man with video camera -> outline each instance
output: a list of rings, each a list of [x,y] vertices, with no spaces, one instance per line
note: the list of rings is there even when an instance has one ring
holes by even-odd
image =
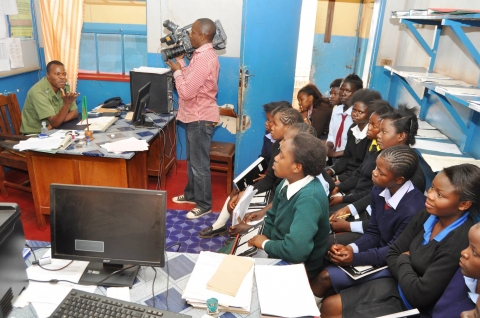
[[[212,199],[210,165],[210,148],[213,131],[220,118],[216,97],[218,90],[218,77],[220,65],[212,44],[216,31],[215,23],[209,19],[203,18],[195,21],[189,34],[191,45],[196,49],[188,66],[184,63],[184,53],[176,58],[176,63],[172,60],[165,62],[173,70],[179,99],[179,107],[177,119],[185,124],[186,130],[186,146],[188,181],[183,195],[176,196],[172,200],[177,203],[188,203],[197,205],[186,216],[190,219],[196,219],[211,212]]]

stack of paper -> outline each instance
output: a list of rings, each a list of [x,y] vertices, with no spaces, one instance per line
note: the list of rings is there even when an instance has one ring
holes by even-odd
[[[469,106],[468,107],[478,112],[480,112],[480,101],[476,101],[470,100],[472,101],[467,101],[469,102]]]
[[[454,87],[436,86],[434,90],[438,93],[444,95],[447,93],[454,95],[477,96],[480,96],[480,89],[475,88],[463,87]]]
[[[148,143],[144,140],[140,140],[134,137],[130,137],[132,138],[124,139],[119,141],[107,143],[106,143],[100,146],[105,149],[109,152],[120,153],[126,151],[143,151],[148,150]]]
[[[118,117],[108,116],[101,116],[103,117],[93,118],[88,118],[89,130],[93,131],[104,132],[114,123],[118,120]],[[85,125],[87,124],[87,120],[83,120],[76,124],[79,125]],[[87,128],[84,129],[87,130]]]
[[[241,283],[235,296],[228,295],[215,291],[207,289],[207,285],[210,281],[212,277],[216,274],[217,270],[227,255],[210,252],[201,252],[196,263],[182,296],[188,303],[197,308],[206,308],[206,303],[207,299],[214,298],[218,300],[220,311],[226,311],[244,313],[250,313],[253,284],[253,280],[254,266],[252,266]],[[246,258],[244,260],[254,263],[254,259]]]
[[[303,264],[298,264],[294,265],[281,266],[267,265],[255,265],[255,273],[261,312],[262,315],[267,315],[283,317],[321,316],[319,311],[309,284],[305,268]]]
[[[46,138],[30,138],[26,140],[21,141],[16,145],[12,147],[20,151],[29,150],[46,150],[57,149],[61,146],[63,139],[64,138],[54,137],[50,137]]]

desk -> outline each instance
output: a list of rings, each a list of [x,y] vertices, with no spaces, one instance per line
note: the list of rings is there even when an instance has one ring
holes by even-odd
[[[37,218],[38,226],[45,226],[44,215],[50,214],[50,183],[86,185],[137,188],[147,189],[148,176],[155,176],[161,179],[161,187],[165,188],[166,174],[176,163],[176,154],[175,115],[160,116],[149,114],[158,127],[144,128],[137,128],[125,122],[123,116],[104,133],[94,133],[94,139],[89,146],[72,144],[67,149],[52,153],[33,151],[26,151],[26,157],[29,175]],[[126,152],[119,154],[109,153],[99,145],[109,142],[134,137],[148,141],[150,145],[148,152]],[[99,156],[84,155],[86,151],[90,152],[95,151]]]
[[[200,318],[205,314],[205,310],[200,309],[196,309],[187,304],[181,297],[182,291],[186,286],[191,273],[198,258],[199,254],[179,253],[167,252],[166,266],[162,268],[156,268],[157,276],[155,283],[155,303],[157,308],[166,310],[167,288],[167,277],[168,279],[168,303],[170,311],[179,312],[196,318]],[[141,304],[151,306],[153,305],[152,290],[152,283],[154,276],[153,268],[147,267],[141,267],[134,285],[130,291],[131,301]],[[253,318],[260,317],[260,310],[256,284],[255,280],[254,282],[250,315],[231,313],[225,314],[221,317],[246,317]],[[14,317],[31,318],[36,317],[34,307],[31,304],[23,308],[14,308],[8,317],[12,318]],[[255,264],[266,265],[284,265],[289,263],[276,259],[255,259]],[[49,246],[49,242],[27,241],[30,246]],[[95,293],[106,295],[106,288],[102,287],[97,287]],[[47,249],[41,249],[36,251],[37,257],[43,255]],[[34,259],[31,254],[26,261],[28,267]]]

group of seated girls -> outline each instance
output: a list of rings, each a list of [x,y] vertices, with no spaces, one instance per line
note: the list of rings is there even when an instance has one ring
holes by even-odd
[[[309,84],[298,92],[299,112],[287,102],[274,102],[264,105],[267,121],[262,154],[269,162],[266,172],[253,184],[258,193],[270,190],[274,195],[266,208],[246,215],[242,223],[227,228],[226,224],[242,193],[236,190],[232,191],[215,223],[199,232],[200,237],[229,234],[233,236],[249,228],[248,222],[264,218],[264,233],[250,239],[249,244],[260,249],[254,257],[278,258],[293,263],[304,263],[313,294],[320,300],[322,317],[375,317],[417,308],[423,317],[464,317],[474,314],[480,285],[476,282],[480,275],[480,226],[475,225],[479,211],[480,167],[468,164],[449,167],[438,173],[427,192],[424,174],[420,167],[418,155],[411,149],[418,129],[417,109],[403,105],[393,108],[375,91],[363,88],[358,76],[350,75],[338,83],[332,82],[330,100],[331,117],[327,122],[319,120],[319,113],[325,114],[327,102],[313,84]],[[369,265],[386,268],[356,280],[351,278],[338,266],[364,266]],[[220,251],[229,252],[233,242],[229,239]],[[327,166],[327,155],[332,163]]]

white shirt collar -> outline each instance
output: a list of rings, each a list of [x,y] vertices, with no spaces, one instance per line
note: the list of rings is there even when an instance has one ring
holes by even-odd
[[[362,140],[366,137],[367,132],[368,128],[368,124],[366,125],[365,126],[363,130],[360,130],[358,126],[359,125],[356,125],[353,127],[351,129],[352,132],[354,137],[355,137],[357,141]]]
[[[332,115],[336,115],[347,114],[351,116],[351,113],[353,108],[351,105],[344,113],[343,109],[344,105],[342,104],[338,105],[337,105],[333,108]]]
[[[465,283],[467,287],[469,290],[468,294],[470,299],[471,299],[475,304],[479,295],[476,293],[477,279],[472,278],[464,276]]]
[[[272,138],[271,133],[269,133],[265,135],[269,140],[273,143],[276,141]]]
[[[387,188],[379,194],[380,196],[384,197],[387,204],[392,208],[396,210],[397,207],[399,203],[406,193],[410,192],[414,187],[413,183],[409,180],[403,184],[401,188],[397,190],[395,194],[392,197],[390,192]]]
[[[288,186],[286,195],[287,199],[288,200],[306,185],[314,179],[314,177],[309,175],[307,176],[306,176],[302,179],[295,182],[291,184],[290,185],[288,181],[286,178],[283,184],[281,189],[282,189],[286,186]]]

